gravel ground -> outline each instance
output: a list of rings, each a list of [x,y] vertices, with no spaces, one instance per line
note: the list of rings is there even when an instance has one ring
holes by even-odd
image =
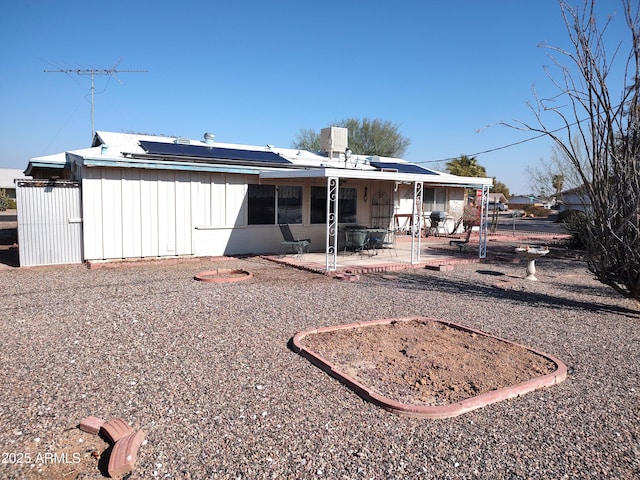
[[[74,428],[84,416],[122,417],[147,434],[131,479],[170,478],[329,478],[336,479],[401,478],[450,479],[464,478],[501,479],[627,479],[640,477],[640,310],[636,302],[622,298],[595,281],[578,260],[546,258],[537,261],[539,283],[523,281],[525,264],[491,263],[459,266],[452,272],[417,271],[362,276],[359,282],[349,283],[251,258],[220,262],[200,261],[93,270],[78,266],[0,270],[3,339],[0,354],[3,380],[0,384],[0,478],[103,478],[90,452],[105,450],[105,442]],[[556,356],[568,364],[569,378],[559,385],[485,407],[452,419],[432,420],[398,417],[366,402],[286,346],[294,333],[311,327],[410,315],[431,316],[468,325]],[[245,268],[255,275],[250,281],[228,284],[195,282],[192,275],[215,268]],[[58,456],[47,462],[46,452]]]

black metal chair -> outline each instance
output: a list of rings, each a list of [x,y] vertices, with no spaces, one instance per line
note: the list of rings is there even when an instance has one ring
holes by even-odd
[[[450,240],[449,243],[450,246],[454,246],[458,248],[458,251],[460,254],[469,242],[472,231],[472,227],[471,226],[467,229],[466,236],[464,239],[460,239]]]
[[[297,239],[294,237],[288,224],[279,224],[282,235],[284,239],[281,243],[284,253],[295,253],[299,256],[308,251],[311,240],[309,239]]]

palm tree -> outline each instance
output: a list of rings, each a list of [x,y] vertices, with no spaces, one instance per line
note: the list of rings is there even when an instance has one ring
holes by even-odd
[[[552,185],[555,190],[555,200],[556,202],[560,201],[560,197],[563,187],[564,180],[564,176],[560,174],[557,174],[552,176]]]
[[[450,173],[454,175],[470,177],[485,177],[487,176],[485,167],[478,164],[476,158],[465,155],[461,155],[460,157],[449,161],[446,165],[446,170]]]

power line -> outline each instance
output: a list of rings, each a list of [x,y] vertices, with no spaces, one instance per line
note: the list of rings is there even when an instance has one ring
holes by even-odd
[[[576,125],[588,119],[584,118],[568,125],[556,129],[551,131],[539,134],[539,135],[498,147],[496,147],[486,150],[470,154],[467,156],[473,157],[497,151],[515,146],[547,136],[550,133],[555,133],[564,130],[569,127]],[[436,163],[452,160],[454,160],[459,157],[450,157],[437,160],[424,161],[412,162],[417,164]]]
[[[94,101],[95,91],[95,82],[94,80],[96,75],[105,75],[117,78],[116,73],[146,73],[148,70],[118,70],[117,67],[121,60],[118,60],[110,69],[68,69],[48,70],[44,70],[45,73],[74,73],[78,75],[87,75],[91,77],[91,87],[90,91],[91,95],[91,123],[92,135],[91,139],[92,143],[95,136]]]

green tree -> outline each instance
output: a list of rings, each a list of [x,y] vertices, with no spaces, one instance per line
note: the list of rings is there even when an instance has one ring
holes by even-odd
[[[552,186],[554,189],[556,201],[558,201],[560,198],[564,183],[564,175],[560,174],[556,174],[552,176]]]
[[[349,118],[334,123],[333,126],[348,128],[348,146],[354,154],[383,156],[388,157],[402,157],[410,144],[410,140],[400,134],[398,125],[393,122],[366,118],[361,119]],[[316,151],[320,150],[321,146],[320,137],[320,132],[310,129],[301,129],[293,143],[293,148]]]
[[[311,129],[301,129],[296,136],[296,140],[293,144],[293,148],[304,150],[313,151],[317,151],[321,150],[321,141],[320,132],[317,132]]]
[[[496,177],[493,177],[494,183],[493,181],[493,186],[491,189],[491,193],[502,193],[507,199],[510,198],[510,192],[508,187],[502,182],[497,180]]]
[[[476,158],[465,155],[461,155],[461,156],[446,163],[446,170],[453,175],[471,177],[487,177],[486,169],[478,163]]]

